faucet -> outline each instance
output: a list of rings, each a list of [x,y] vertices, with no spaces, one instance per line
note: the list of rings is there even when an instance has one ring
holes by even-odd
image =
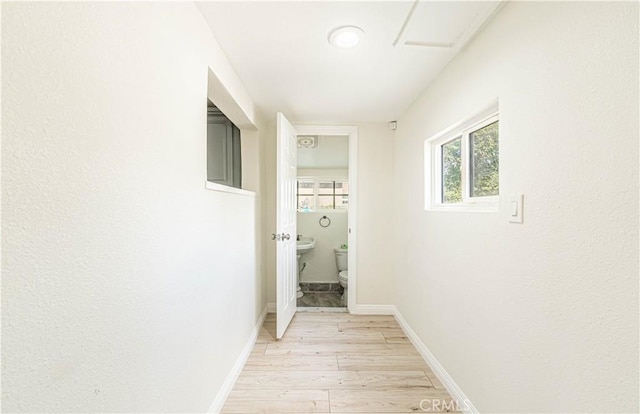
[[[297,241],[300,241],[302,236],[303,235],[299,234],[297,236]]]

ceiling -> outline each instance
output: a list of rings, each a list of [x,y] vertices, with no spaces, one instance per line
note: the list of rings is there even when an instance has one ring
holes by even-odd
[[[349,123],[356,122],[387,122],[398,118],[497,9],[501,2],[414,1],[364,2],[311,1],[267,2],[223,1],[197,3],[223,50],[257,106],[264,115],[272,119],[279,110],[295,122]],[[332,29],[346,25],[358,25],[366,33],[359,45],[350,49],[340,49],[328,44],[327,36]]]

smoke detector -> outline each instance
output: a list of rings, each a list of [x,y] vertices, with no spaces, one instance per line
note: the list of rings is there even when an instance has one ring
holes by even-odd
[[[300,148],[305,148],[309,149],[314,148],[318,148],[318,136],[298,136],[297,139],[297,147]]]

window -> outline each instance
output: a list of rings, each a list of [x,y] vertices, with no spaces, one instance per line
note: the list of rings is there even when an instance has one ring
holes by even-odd
[[[427,140],[425,144],[425,159],[428,164],[426,170],[426,209],[487,210],[497,210],[499,190],[499,126],[497,104],[489,109],[467,121],[458,124]]]
[[[476,197],[497,196],[499,187],[499,159],[498,120],[474,131],[469,134],[469,155],[470,197]]]
[[[442,203],[454,203],[462,201],[461,163],[461,146],[462,138],[458,137],[452,141],[442,144],[440,149],[441,155],[442,197]]]
[[[311,212],[319,210],[348,210],[348,188],[349,190],[348,181],[339,179],[299,178],[297,182],[297,201],[298,211],[303,212]]]
[[[297,207],[299,211],[314,211],[315,207],[314,180],[298,180],[297,185]]]
[[[349,196],[349,183],[346,181],[339,182],[335,182],[334,194],[335,194],[334,208],[338,210],[348,210]]]
[[[207,181],[237,188],[242,188],[241,146],[240,145],[240,131],[209,99],[207,111]]]

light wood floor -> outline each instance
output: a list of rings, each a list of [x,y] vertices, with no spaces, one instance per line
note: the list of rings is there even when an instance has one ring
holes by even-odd
[[[257,342],[221,413],[373,413],[448,412],[453,403],[450,396],[407,338],[393,316],[369,316],[340,313],[297,313],[282,340],[275,341],[275,315],[269,314],[259,335]],[[430,401],[437,401],[437,406]]]

